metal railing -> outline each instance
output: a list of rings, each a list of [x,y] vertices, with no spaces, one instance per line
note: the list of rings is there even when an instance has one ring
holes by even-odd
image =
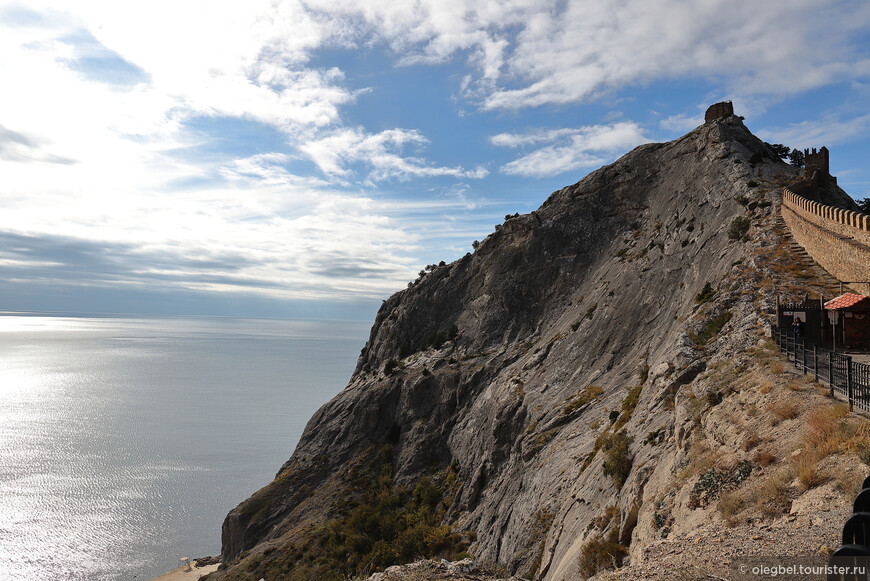
[[[856,408],[870,412],[870,365],[854,362],[851,356],[838,353],[807,341],[801,337],[796,337],[792,331],[774,326],[772,330],[772,335],[779,349],[796,368],[805,374],[813,373],[815,381],[831,386],[831,396],[839,395],[847,399],[850,411]]]

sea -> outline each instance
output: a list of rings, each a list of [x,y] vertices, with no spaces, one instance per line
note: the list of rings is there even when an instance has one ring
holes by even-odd
[[[221,318],[93,317],[50,316],[0,313],[0,580],[147,580],[180,566],[180,559],[220,554],[221,523],[228,512],[273,478],[283,462],[289,458],[311,414],[346,385],[368,333],[369,322]]]

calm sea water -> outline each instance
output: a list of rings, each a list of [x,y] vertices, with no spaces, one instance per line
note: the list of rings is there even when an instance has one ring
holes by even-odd
[[[179,565],[179,558],[219,554],[220,526],[226,513],[271,479],[291,453],[310,415],[347,383],[370,323],[271,320],[154,318],[76,318],[0,315],[0,580],[147,580]]]

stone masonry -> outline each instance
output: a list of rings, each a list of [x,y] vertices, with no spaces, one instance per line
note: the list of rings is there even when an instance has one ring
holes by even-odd
[[[723,101],[712,105],[708,108],[705,114],[705,123],[708,123],[717,119],[724,118],[734,115],[733,105],[731,101]]]
[[[816,262],[841,281],[870,281],[870,216],[856,212],[817,203],[806,199],[784,187],[781,212],[784,220],[796,241],[805,249]],[[870,295],[870,284],[851,285],[860,292]]]
[[[829,163],[829,150],[823,145],[818,151],[814,148],[804,150],[805,162],[805,176],[810,180],[813,185],[818,186],[829,182],[834,184],[838,183],[835,177],[830,174]]]

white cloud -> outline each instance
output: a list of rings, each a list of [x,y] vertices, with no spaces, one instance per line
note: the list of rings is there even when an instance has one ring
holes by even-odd
[[[479,167],[472,170],[467,170],[461,167],[441,167],[432,165],[418,157],[405,157],[400,154],[405,147],[421,147],[429,141],[417,131],[400,129],[387,130],[376,134],[369,134],[360,128],[356,129],[342,129],[324,137],[312,140],[300,145],[300,149],[308,155],[324,173],[341,176],[349,175],[351,171],[348,166],[355,163],[364,163],[372,168],[367,178],[371,181],[378,181],[392,178],[405,179],[413,177],[427,177],[450,176],[456,178],[466,178],[477,179],[485,177],[488,173],[485,168]]]
[[[7,90],[0,91],[0,231],[98,241],[132,255],[132,249],[170,262],[139,269],[140,276],[179,276],[175,284],[198,284],[220,289],[235,285],[284,296],[309,296],[314,293],[383,295],[413,276],[410,255],[423,238],[414,220],[430,211],[446,215],[481,207],[479,199],[422,197],[412,202],[386,202],[351,190],[383,181],[447,177],[460,181],[487,177],[486,166],[462,167],[427,158],[428,137],[416,129],[349,126],[345,111],[367,87],[348,88],[348,71],[315,59],[322,48],[388,49],[395,63],[405,66],[463,61],[464,70],[451,69],[458,94],[483,109],[513,110],[544,105],[582,103],[618,88],[666,79],[705,77],[749,96],[791,94],[838,81],[863,80],[870,74],[870,60],[850,48],[850,39],[865,32],[870,16],[868,3],[799,0],[788,5],[744,0],[616,0],[549,2],[542,0],[357,0],[254,0],[217,5],[206,1],[129,3],[98,0],[32,0],[24,5],[0,0],[0,75]],[[602,163],[647,139],[635,123],[495,134],[490,143],[517,150],[517,158],[500,169],[511,175],[549,176]],[[199,145],[184,128],[191,119],[203,116],[256,121],[277,129],[286,142],[274,150],[196,159],[180,154]],[[778,140],[789,142],[846,140],[870,124],[865,116],[849,122],[832,116],[819,125],[802,124],[777,130]],[[225,281],[182,279],[193,263],[209,263],[215,256],[239,258],[233,266],[213,268]],[[122,63],[135,73],[120,77],[91,74],[89,58]],[[660,122],[665,129],[689,125],[693,117],[675,116]],[[317,177],[302,174],[298,168],[313,162],[321,172]]]
[[[821,4],[808,0],[786,4],[723,0],[688,3],[677,0],[634,0],[617,2],[568,2],[563,13],[535,15],[517,36],[516,45],[507,62],[506,82],[486,98],[486,108],[511,108],[584,101],[608,90],[655,80],[694,76],[726,79],[726,83],[749,94],[790,94],[847,78],[866,77],[868,72],[863,56],[851,53],[845,40],[853,32],[866,29],[869,14],[866,5],[829,2]]]
[[[261,1],[217,7],[209,3],[158,2],[123,6],[101,2],[62,3],[36,0],[23,8],[0,1],[0,14],[18,16],[0,19],[0,76],[12,90],[0,91],[0,171],[5,186],[0,198],[0,231],[24,236],[22,240],[59,240],[100,246],[122,269],[128,284],[155,284],[215,290],[240,290],[294,298],[361,296],[378,298],[402,286],[415,274],[413,254],[420,235],[398,217],[425,209],[341,191],[342,181],[360,164],[368,181],[445,176],[462,179],[483,177],[485,168],[441,167],[418,154],[428,142],[419,131],[397,129],[371,134],[362,129],[343,129],[339,110],[358,94],[343,87],[344,75],[338,68],[309,66],[310,51],[327,43],[348,45],[358,39],[355,30],[304,9],[300,3]],[[204,144],[189,137],[184,123],[199,115],[259,121],[281,130],[287,141],[287,149],[245,156],[195,159],[183,153]],[[87,74],[88,59],[96,56],[124,63],[144,73],[133,84]],[[302,175],[290,169],[307,155],[322,168],[328,179]],[[102,284],[105,268],[94,272],[76,271],[85,284]],[[439,200],[440,211],[464,211],[465,201]],[[33,266],[64,262],[36,261]]]
[[[798,122],[784,127],[767,129],[759,132],[759,136],[769,141],[787,144],[791,147],[806,148],[816,146],[838,144],[857,138],[866,136],[870,127],[870,114],[856,115],[848,115],[835,111],[826,113],[817,119]]]
[[[689,131],[701,125],[704,121],[703,115],[697,114],[677,114],[661,120],[659,124],[661,128],[671,131],[682,133]]]
[[[414,2],[363,0],[349,4],[328,0],[311,0],[306,4],[325,17],[343,21],[359,40],[388,43],[403,64],[441,63],[464,51],[476,73],[461,82],[462,95],[481,100],[485,109],[508,109],[583,102],[615,89],[670,78],[704,77],[725,83],[730,93],[786,95],[849,79],[862,79],[870,75],[870,65],[862,50],[850,47],[850,40],[866,38],[870,7],[865,3],[807,0],[784,3],[760,3],[755,0],[706,0],[698,3],[679,0],[569,0],[561,4],[542,1],[421,0]]]
[[[529,177],[538,177],[551,176],[585,167],[592,167],[605,163],[615,155],[638,145],[649,141],[643,134],[639,126],[631,122],[620,122],[612,125],[600,125],[569,129],[543,130],[530,132],[525,134],[500,134],[489,138],[493,145],[513,148],[549,144],[508,163],[501,168],[505,174]]]

